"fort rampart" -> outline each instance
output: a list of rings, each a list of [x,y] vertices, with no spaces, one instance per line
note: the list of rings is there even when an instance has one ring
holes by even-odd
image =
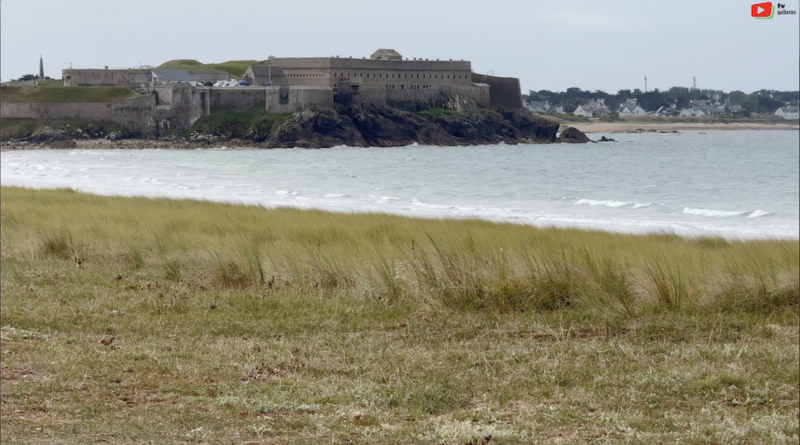
[[[244,88],[209,88],[209,92],[211,101],[211,107],[238,112],[246,111],[256,107],[264,107],[266,102],[266,97],[267,87],[248,87]]]
[[[115,102],[0,102],[0,118],[52,119],[80,119],[116,122],[130,130],[146,137],[159,136],[170,130],[185,130],[200,117],[210,114],[210,102],[208,98],[208,88],[193,88],[187,85],[175,85],[164,98],[168,98],[169,104],[159,104],[159,94],[150,94],[132,99]]]
[[[488,84],[490,88],[490,106],[496,108],[522,108],[521,89],[518,78],[498,77],[472,73],[472,82]]]
[[[333,89],[325,87],[299,86],[287,87],[272,86],[274,87],[265,87],[266,91],[266,107],[267,111],[277,113],[288,113],[316,106],[332,108],[334,104],[334,96]]]

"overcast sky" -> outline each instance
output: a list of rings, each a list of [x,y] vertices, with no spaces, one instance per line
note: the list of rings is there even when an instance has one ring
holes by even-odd
[[[787,9],[798,12],[794,15],[776,15],[767,21],[751,18],[752,0],[670,0],[666,1],[536,0],[347,0],[293,0],[289,1],[239,0],[231,3],[218,0],[3,0],[0,7],[0,76],[4,81],[29,73],[37,74],[40,53],[44,58],[46,76],[61,78],[61,69],[70,67],[94,68],[157,65],[172,59],[196,59],[205,63],[242,59],[265,59],[270,55],[282,57],[340,56],[367,57],[378,48],[394,48],[405,57],[471,60],[474,72],[521,78],[522,91],[547,89],[560,92],[570,87],[592,90],[644,89],[644,76],[648,77],[648,89],[690,86],[695,75],[698,87],[750,92],[761,89],[798,90],[800,80],[800,7],[797,0],[784,0]]]

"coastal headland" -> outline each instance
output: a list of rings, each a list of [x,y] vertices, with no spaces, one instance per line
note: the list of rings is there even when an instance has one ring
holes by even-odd
[[[61,81],[35,81],[4,84],[0,98],[0,116],[3,120],[2,139],[4,148],[100,146],[138,147],[142,144],[153,147],[249,146],[263,148],[301,147],[322,148],[340,145],[376,147],[421,144],[445,146],[508,143],[587,142],[585,136],[577,130],[562,132],[567,136],[558,138],[559,122],[533,113],[522,106],[519,79],[473,73],[470,61],[406,58],[392,49],[379,49],[368,58],[271,58],[265,61],[246,61],[217,65],[206,73],[197,61],[174,61],[152,70],[63,69]],[[242,80],[232,80],[232,69]]]
[[[158,138],[142,137],[113,123],[70,119],[50,120],[4,119],[2,149],[77,148],[191,148],[214,147],[291,148],[326,148],[335,146],[374,147],[400,146],[413,144],[446,146],[492,144],[584,142],[589,140],[578,130],[559,132],[560,123],[522,109],[507,109],[493,110],[476,108],[468,110],[431,109],[418,112],[406,111],[387,106],[350,107],[312,108],[300,112],[283,114],[269,114],[257,109],[241,113],[222,111],[197,120],[187,131]]]

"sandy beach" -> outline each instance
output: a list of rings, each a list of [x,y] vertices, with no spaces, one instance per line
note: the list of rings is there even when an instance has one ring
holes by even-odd
[[[796,122],[790,123],[751,123],[745,122],[723,123],[718,122],[700,123],[681,123],[642,121],[627,121],[625,122],[607,122],[575,123],[565,124],[574,127],[585,133],[620,133],[650,131],[686,131],[741,130],[798,130],[800,127]]]

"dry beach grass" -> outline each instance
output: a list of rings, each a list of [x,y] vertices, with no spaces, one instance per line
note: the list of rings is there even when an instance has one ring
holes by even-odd
[[[797,240],[732,241],[715,238],[686,239],[666,234],[638,236],[560,229],[544,229],[471,220],[427,220],[375,214],[355,215],[182,201],[92,196],[68,190],[44,191],[2,187],[0,214],[2,373],[1,437],[4,443],[375,443],[465,444],[472,443],[796,443],[798,439],[798,244]]]

